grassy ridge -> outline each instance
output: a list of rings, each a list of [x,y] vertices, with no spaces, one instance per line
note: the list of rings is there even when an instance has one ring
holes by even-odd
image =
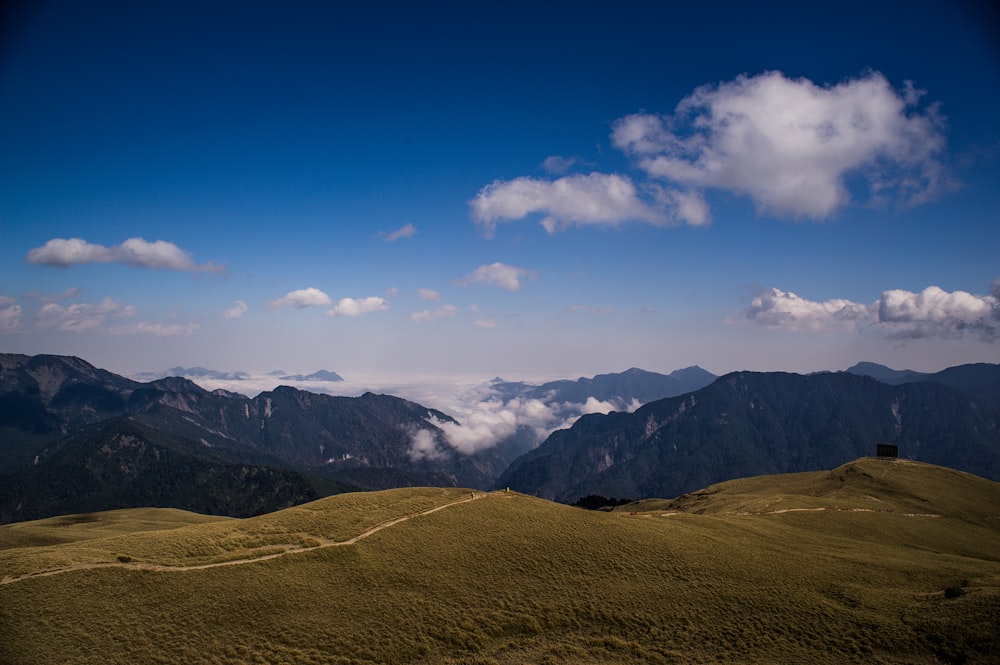
[[[317,547],[325,543],[347,540],[382,522],[412,514],[469,496],[469,490],[419,488],[371,494],[362,492],[334,496],[267,515],[239,520],[168,510],[168,525],[156,531],[147,526],[149,515],[160,509],[145,509],[63,517],[1,527],[0,534],[9,531],[19,536],[0,536],[0,543],[31,535],[25,546],[0,552],[0,578],[19,577],[79,564],[112,564],[126,560],[128,564],[178,567],[206,565],[269,555],[290,549]],[[54,548],[45,542],[56,537],[64,539],[61,546]],[[108,520],[100,519],[100,527],[92,523],[96,515],[109,515]],[[171,528],[184,522],[184,516],[191,516],[185,529]],[[99,538],[93,536],[102,532],[108,535]]]
[[[798,511],[752,515],[721,511],[712,514],[624,513],[590,512],[504,492],[402,521],[348,546],[322,548],[249,564],[169,573],[118,567],[76,571],[0,585],[0,620],[7,634],[0,646],[0,663],[524,663],[880,662],[885,663],[997,662],[1000,626],[1000,520],[959,516],[916,517],[909,511]],[[143,553],[149,560],[184,565],[217,557],[237,531],[279,542],[301,533],[317,539],[346,540],[377,524],[469,496],[466,491],[422,489],[341,496],[251,520],[235,520],[30,549]],[[941,482],[936,467],[921,466],[911,480],[900,483],[897,500],[933,507],[925,489]],[[992,501],[992,491],[962,482],[947,492]],[[179,554],[187,542],[214,543],[215,553],[186,557]],[[3,575],[12,555],[29,547],[0,551]],[[156,554],[166,539],[179,545],[167,555]],[[947,587],[961,588],[964,594],[946,599]],[[903,497],[924,492],[925,501]],[[859,489],[858,498],[876,487]]]
[[[809,472],[764,476],[727,481],[671,500],[647,500],[621,507],[620,511],[640,511],[673,510],[703,514],[734,513],[771,513],[782,510],[866,510],[916,515],[931,514],[969,519],[1000,519],[1000,484],[969,473],[913,461],[897,459],[862,458],[828,472]]]

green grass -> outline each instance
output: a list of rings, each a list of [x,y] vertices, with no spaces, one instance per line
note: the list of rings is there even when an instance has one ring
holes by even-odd
[[[692,514],[657,506],[614,513],[586,511],[515,494],[500,493],[399,522],[351,545],[324,547],[248,564],[170,572],[134,569],[135,563],[181,566],[216,562],[283,546],[301,536],[323,542],[347,540],[380,523],[468,497],[468,491],[424,489],[341,495],[272,515],[93,538],[42,546],[9,547],[0,552],[0,577],[15,564],[23,574],[49,569],[56,558],[74,563],[101,556],[111,566],[30,578],[0,586],[0,663],[566,663],[872,663],[997,662],[1000,656],[1000,523],[996,484],[922,465],[897,469],[879,479],[863,459],[835,489],[825,475],[786,477],[791,493],[775,495],[777,481],[754,480],[710,494],[735,509]],[[779,497],[784,505],[829,500],[835,490],[844,510],[746,513]],[[868,500],[887,501],[892,510],[850,511]],[[954,586],[965,593],[945,597]],[[133,560],[116,566],[120,554]]]

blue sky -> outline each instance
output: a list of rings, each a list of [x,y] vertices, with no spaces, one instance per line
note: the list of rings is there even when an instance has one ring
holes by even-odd
[[[987,2],[941,2],[738,3],[624,3],[590,7],[564,3],[451,6],[432,3],[173,3],[27,2],[6,16],[0,57],[0,347],[4,352],[73,354],[122,374],[192,364],[224,370],[336,371],[342,373],[580,376],[638,367],[665,372],[697,363],[710,371],[842,369],[862,359],[926,371],[966,362],[999,362],[1000,196],[1000,32]]]

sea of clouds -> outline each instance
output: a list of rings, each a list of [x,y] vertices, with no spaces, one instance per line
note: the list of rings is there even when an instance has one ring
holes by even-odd
[[[187,376],[191,381],[208,390],[220,389],[253,397],[284,384],[310,392],[339,396],[356,397],[368,392],[396,396],[444,413],[455,419],[458,424],[432,417],[429,423],[442,431],[449,446],[459,453],[471,455],[490,448],[519,434],[523,437],[527,431],[532,446],[537,446],[553,431],[570,427],[581,415],[619,411],[633,411],[641,405],[637,400],[628,404],[589,397],[584,403],[562,402],[553,392],[541,398],[516,395],[497,389],[498,380],[470,375],[461,376],[420,375],[398,376],[379,374],[359,376],[344,376],[344,382],[284,380],[274,373],[256,372],[239,372],[241,378],[218,378],[203,376]],[[432,457],[439,453],[428,430],[420,430],[413,433],[413,452],[415,456]],[[523,380],[527,386],[540,385],[556,377],[530,377]],[[148,380],[149,376],[142,376],[139,380]]]

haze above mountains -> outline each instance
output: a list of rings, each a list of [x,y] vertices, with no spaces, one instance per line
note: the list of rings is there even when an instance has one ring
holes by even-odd
[[[386,394],[333,395],[280,385],[251,397],[220,387],[209,390],[184,377],[170,377],[141,382],[101,370],[76,357],[0,355],[0,427],[5,445],[0,453],[0,519],[6,523],[64,513],[153,505],[240,516],[273,510],[341,491],[427,485],[488,489],[499,486],[566,502],[588,494],[637,498],[669,498],[719,481],[759,474],[827,469],[874,452],[876,442],[898,443],[902,456],[1000,479],[1000,364],[965,365],[933,374],[902,372],[863,362],[845,372],[810,374],[735,372],[719,378],[695,366],[664,375],[641,370],[536,384],[495,380],[463,391],[466,408],[455,411]],[[206,384],[245,382],[244,372],[221,373],[194,367]],[[322,384],[336,390],[350,388],[350,379]]]

